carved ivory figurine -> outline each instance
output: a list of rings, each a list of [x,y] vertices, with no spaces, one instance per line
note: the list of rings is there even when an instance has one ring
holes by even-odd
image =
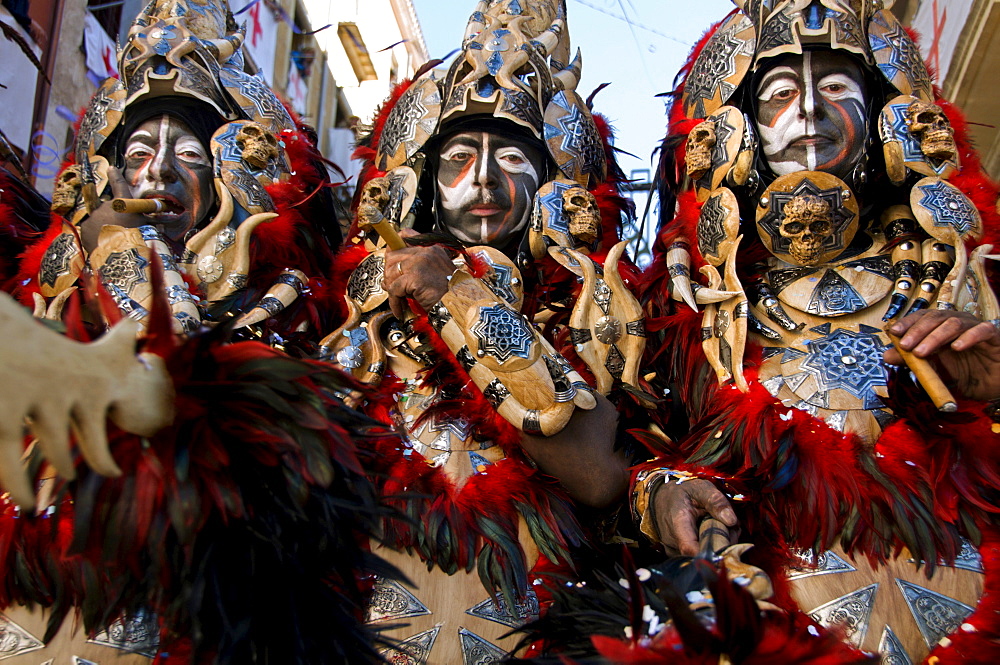
[[[672,133],[665,144],[662,231],[647,293],[651,315],[665,318],[657,379],[681,402],[689,422],[660,422],[679,454],[650,463],[635,478],[635,508],[647,535],[669,547],[689,548],[684,531],[658,515],[708,513],[725,521],[735,517],[720,491],[743,500],[735,504],[781,594],[824,625],[843,625],[847,640],[894,663],[921,661],[929,652],[984,662],[998,658],[992,600],[981,594],[994,583],[983,563],[995,556],[997,431],[978,400],[1000,397],[985,379],[996,367],[991,357],[999,309],[984,266],[996,228],[995,187],[981,174],[976,156],[948,118],[956,112],[938,99],[916,48],[885,2],[826,0],[749,0],[719,25],[695,55],[671,114]],[[885,362],[906,358],[920,383]],[[673,159],[680,159],[682,182],[669,182]],[[970,330],[982,348],[953,340]],[[938,374],[926,358],[932,350],[941,350]],[[982,196],[977,206],[966,193],[975,187]],[[925,347],[916,344],[939,325]]]
[[[350,274],[344,293],[349,319],[322,342],[329,359],[375,389],[358,407],[395,427],[402,442],[378,450],[377,472],[383,492],[412,522],[387,522],[387,547],[377,551],[406,573],[413,585],[379,579],[368,615],[373,627],[409,624],[384,633],[399,643],[385,654],[390,660],[427,663],[493,662],[516,643],[500,637],[540,612],[537,590],[547,579],[544,570],[568,570],[570,545],[582,538],[567,499],[601,507],[622,496],[627,486],[625,456],[613,450],[617,414],[609,401],[639,387],[638,364],[645,339],[641,309],[618,273],[625,242],[615,244],[621,210],[610,196],[618,182],[591,112],[575,90],[580,74],[580,55],[571,61],[563,1],[483,0],[471,16],[462,52],[447,70],[431,70],[417,78],[374,125],[382,130],[364,141],[372,156],[359,196],[353,243],[340,257]],[[539,471],[556,477],[562,485],[542,481]],[[594,375],[590,385],[580,370]]]

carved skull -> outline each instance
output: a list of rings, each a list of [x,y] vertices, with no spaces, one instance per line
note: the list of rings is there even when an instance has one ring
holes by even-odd
[[[390,183],[388,177],[377,177],[368,181],[363,188],[358,208],[359,221],[363,223],[373,223],[379,221],[389,203],[390,197],[389,193]]]
[[[246,122],[236,135],[236,142],[242,146],[242,159],[258,169],[266,168],[271,160],[279,156],[278,143],[276,137],[261,125],[254,122]]]
[[[593,244],[599,237],[601,222],[600,212],[594,195],[580,186],[574,186],[562,192],[563,212],[568,218],[569,234],[580,242],[587,244]]]
[[[926,156],[941,160],[948,160],[954,158],[957,148],[954,139],[954,133],[949,121],[940,106],[917,100],[910,104],[907,110],[906,122],[911,134],[919,138],[921,150]]]
[[[686,147],[686,167],[688,176],[694,180],[699,180],[711,169],[713,150],[717,142],[717,137],[714,120],[706,120],[695,127],[688,136]]]
[[[789,253],[795,261],[802,265],[814,265],[818,263],[823,243],[833,232],[832,210],[830,203],[818,196],[805,194],[795,197],[783,207],[784,216],[779,231],[781,236],[790,240]]]
[[[75,164],[66,168],[57,178],[52,197],[51,210],[58,214],[66,214],[74,208],[83,184],[80,174],[80,166]]]

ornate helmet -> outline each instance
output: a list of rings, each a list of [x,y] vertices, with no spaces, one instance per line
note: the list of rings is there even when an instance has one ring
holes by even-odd
[[[153,101],[180,100],[204,105],[205,111],[218,117],[210,148],[215,158],[216,176],[221,178],[239,206],[252,214],[273,211],[274,204],[264,187],[287,177],[289,170],[278,135],[283,131],[296,129],[292,118],[265,82],[258,76],[247,73],[241,48],[245,29],[237,26],[225,0],[152,0],[134,20],[126,43],[117,56],[121,79],[108,78],[96,92],[81,122],[75,142],[75,156],[88,210],[93,207],[107,183],[104,173],[108,159],[115,160],[116,142],[107,140],[121,132],[129,114]],[[171,105],[161,104],[167,113]]]
[[[688,117],[701,118],[709,116],[729,101],[751,69],[764,59],[788,53],[801,54],[804,49],[818,45],[852,53],[877,69],[899,95],[911,95],[927,101],[933,100],[932,84],[917,47],[890,10],[894,0],[733,0],[741,11],[734,12],[718,26],[696,59],[687,80],[682,99],[683,108]]]
[[[588,107],[575,90],[583,64],[580,53],[568,64],[569,40],[566,25],[565,0],[480,0],[468,23],[461,54],[447,71],[431,70],[418,77],[392,107],[378,138],[374,165],[383,172],[404,165],[418,168],[425,144],[458,118],[471,115],[489,116],[516,124],[546,143],[548,153],[563,175],[586,188],[604,180],[607,170],[603,141]]]

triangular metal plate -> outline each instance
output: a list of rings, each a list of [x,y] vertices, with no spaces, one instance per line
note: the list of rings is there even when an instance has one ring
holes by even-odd
[[[536,595],[530,591],[524,603],[520,603],[515,606],[514,613],[510,612],[502,596],[497,596],[496,602],[488,598],[466,611],[467,614],[489,621],[495,622],[513,628],[520,627],[528,620],[539,616],[539,604]]]
[[[777,397],[781,387],[785,384],[785,380],[781,374],[771,378],[760,382],[771,395]]]
[[[801,386],[811,375],[807,372],[800,372],[784,377],[786,385],[793,391],[797,391]]]
[[[883,409],[878,409],[870,411],[875,418],[881,428],[885,429],[895,421],[896,419],[895,415],[888,411]]]
[[[804,400],[801,400],[792,405],[795,408],[810,414],[815,417],[818,417],[818,408],[812,404],[809,403]]]
[[[380,577],[375,584],[367,612],[366,623],[378,623],[431,614],[431,612],[414,594],[397,582]]]
[[[885,403],[878,395],[873,392],[869,392],[864,395],[864,409],[872,411],[885,407]]]
[[[106,629],[98,633],[87,642],[138,654],[155,659],[159,644],[159,623],[154,613],[140,611],[126,621],[121,617],[116,620]]]
[[[902,644],[889,625],[885,625],[879,645],[878,650],[882,657],[882,663],[889,665],[914,665]]]
[[[846,427],[846,422],[849,411],[838,411],[825,419],[828,426],[841,432],[844,432]]]
[[[812,577],[822,575],[855,572],[856,568],[832,551],[825,551],[815,557],[815,565],[813,565],[813,553],[811,549],[796,554],[803,562],[803,566],[791,568],[788,576],[790,580]]]
[[[812,328],[809,330],[817,334],[825,336],[831,333],[831,323],[826,323]]]
[[[864,298],[842,277],[828,269],[813,290],[806,312],[821,316],[839,316],[859,311],[869,305]]]
[[[973,612],[974,608],[939,593],[897,578],[896,580],[918,627],[928,647],[932,648],[943,638],[958,629],[966,618]]]
[[[417,634],[396,644],[395,647],[380,651],[380,655],[384,657],[387,662],[400,665],[424,665],[428,660],[442,626],[438,625],[431,629]]]
[[[489,665],[498,664],[505,660],[507,652],[478,635],[464,628],[459,628],[459,635],[463,656],[463,665]]]
[[[762,351],[762,359],[766,360],[776,355],[781,354],[786,350],[780,347],[764,347]]]
[[[857,590],[820,606],[809,612],[810,616],[816,621],[825,627],[842,626],[848,641],[856,646],[860,646],[863,642],[869,628],[871,614],[879,584],[875,583]]]
[[[782,364],[793,361],[806,355],[804,352],[789,348],[785,348],[781,361]]]
[[[821,408],[829,409],[829,391],[818,391],[806,399],[809,403]]]
[[[44,647],[43,642],[23,628],[9,619],[6,615],[0,613],[0,632],[4,637],[4,650],[0,660],[38,650]]]

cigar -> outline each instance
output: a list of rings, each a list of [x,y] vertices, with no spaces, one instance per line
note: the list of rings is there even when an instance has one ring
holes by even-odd
[[[166,205],[162,200],[156,199],[134,199],[116,198],[111,201],[112,211],[119,213],[126,213],[141,214],[165,212],[167,209]]]
[[[900,345],[900,337],[887,331],[886,333],[894,345],[896,350],[902,358],[907,366],[917,379],[940,412],[957,412],[957,402],[929,360],[918,357],[911,352],[903,349]]]

